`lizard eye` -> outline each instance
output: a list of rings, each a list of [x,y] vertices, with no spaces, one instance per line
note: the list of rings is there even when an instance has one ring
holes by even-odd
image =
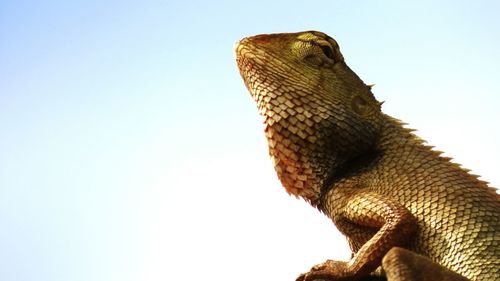
[[[334,54],[332,48],[330,46],[326,46],[322,45],[323,46],[320,46],[322,50],[326,57],[328,57],[330,59],[334,60]]]

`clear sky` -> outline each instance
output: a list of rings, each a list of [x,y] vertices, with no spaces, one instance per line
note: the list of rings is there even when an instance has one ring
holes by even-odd
[[[430,143],[496,186],[500,186],[499,166],[500,50],[499,1],[330,1],[50,1],[0,1],[0,281],[198,280],[202,276],[209,280],[293,280],[297,274],[326,259],[348,259],[349,252],[345,241],[328,220],[305,203],[287,195],[276,178],[268,154],[260,117],[239,76],[232,49],[237,40],[252,34],[316,29],[325,32],[337,39],[348,64],[367,83],[376,83],[374,91],[379,100],[385,100],[384,111],[405,121]]]

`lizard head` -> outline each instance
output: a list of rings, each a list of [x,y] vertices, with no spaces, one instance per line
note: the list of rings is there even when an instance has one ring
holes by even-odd
[[[266,136],[268,140],[270,155],[279,178],[288,193],[302,197],[313,205],[318,206],[321,192],[331,184],[337,173],[351,161],[374,146],[378,138],[382,116],[379,103],[374,97],[369,87],[347,66],[335,40],[321,32],[308,31],[296,33],[264,34],[242,39],[235,45],[236,59],[241,75],[259,110],[264,119]]]

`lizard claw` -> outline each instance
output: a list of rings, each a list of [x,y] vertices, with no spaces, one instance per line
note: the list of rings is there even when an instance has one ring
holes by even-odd
[[[313,266],[309,272],[301,274],[295,281],[318,281],[322,280],[329,281],[337,281],[348,280],[348,274],[346,274],[347,263],[339,261],[327,260],[326,262]]]

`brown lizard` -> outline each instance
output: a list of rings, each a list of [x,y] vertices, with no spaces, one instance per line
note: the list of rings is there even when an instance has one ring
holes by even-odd
[[[264,119],[270,154],[278,177],[288,193],[303,198],[328,216],[346,237],[353,253],[352,259],[347,262],[329,260],[312,268],[310,272],[300,275],[297,280],[372,280],[376,274],[393,281],[448,280],[500,280],[500,197],[492,187],[428,146],[400,121],[383,113],[371,90],[346,64],[335,40],[321,32],[308,31],[296,33],[267,34],[244,38],[235,47],[238,67],[244,81]]]

